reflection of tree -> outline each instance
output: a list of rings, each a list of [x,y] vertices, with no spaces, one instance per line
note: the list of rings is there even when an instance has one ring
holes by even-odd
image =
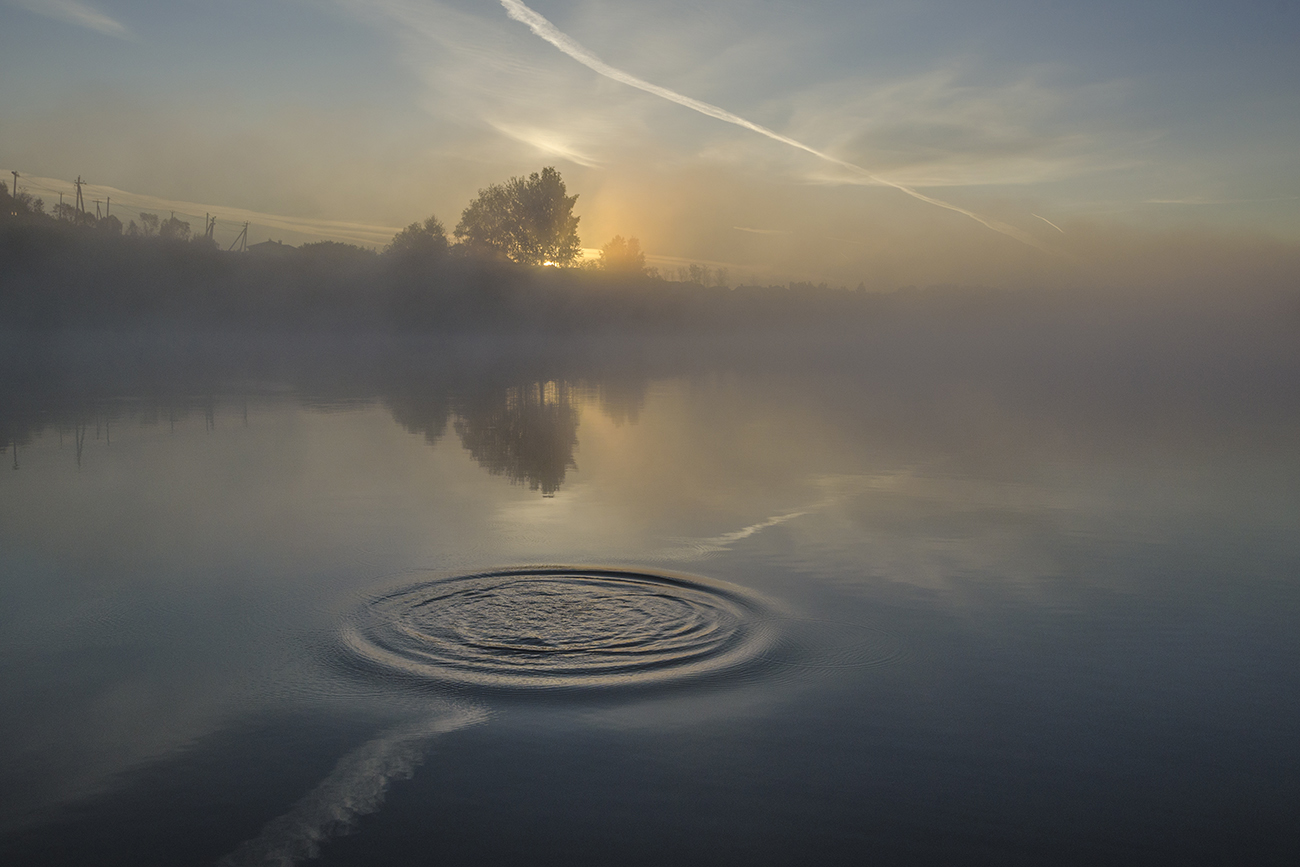
[[[387,396],[385,401],[395,421],[414,434],[423,434],[430,444],[436,444],[445,432],[451,412],[450,403],[445,393],[406,393]]]
[[[553,496],[564,481],[567,470],[576,468],[572,452],[577,443],[578,412],[575,405],[572,385],[562,382],[550,381],[506,389],[497,399],[465,406],[458,412],[454,427],[464,446],[480,465],[495,475],[504,475],[513,483],[527,483],[532,491],[540,490],[544,496]]]
[[[33,429],[31,425],[19,423],[16,419],[7,418],[0,414],[0,454],[4,454],[12,450],[12,469],[17,470],[19,466],[18,453],[19,446],[26,446],[32,441]]]
[[[548,343],[547,354],[521,353],[513,358],[481,339],[449,344],[423,342],[355,343],[351,353],[337,352],[334,343],[297,345],[251,344],[248,350],[230,351],[223,345],[177,350],[169,344],[105,343],[51,353],[35,340],[0,341],[0,417],[0,467],[10,466],[46,432],[67,443],[70,460],[89,457],[99,445],[115,447],[121,421],[176,430],[187,417],[201,413],[209,430],[219,426],[220,395],[251,382],[289,383],[301,406],[315,412],[357,409],[381,402],[400,426],[436,446],[452,427],[458,440],[483,469],[549,497],[562,488],[575,460],[581,406],[589,405],[618,424],[636,424],[654,374],[628,353],[623,342],[575,358]],[[128,365],[116,360],[124,344],[139,353]],[[321,248],[326,259],[346,251]],[[247,425],[247,402],[241,409]]]
[[[619,426],[625,423],[636,423],[647,396],[648,382],[644,377],[626,376],[599,381],[596,385],[596,391],[602,413]]]

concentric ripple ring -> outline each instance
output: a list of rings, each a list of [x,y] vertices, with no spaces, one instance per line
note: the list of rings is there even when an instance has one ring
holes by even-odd
[[[386,674],[438,685],[511,689],[587,689],[640,686],[728,673],[769,660],[776,632],[760,598],[732,585],[692,577],[637,571],[534,566],[418,582],[371,599],[343,628],[342,640],[352,660]]]

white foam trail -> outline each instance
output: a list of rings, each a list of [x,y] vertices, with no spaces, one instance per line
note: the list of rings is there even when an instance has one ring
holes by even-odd
[[[668,560],[687,560],[727,550],[736,543],[766,529],[805,515],[822,507],[824,503],[819,503],[805,510],[777,515],[738,530],[716,536],[700,539],[684,540],[682,545],[659,552],[658,558]]]
[[[692,559],[709,554],[728,550],[732,545],[761,531],[797,518],[837,506],[852,497],[868,491],[892,488],[899,479],[911,478],[909,473],[869,475],[853,474],[825,476],[817,479],[817,484],[828,491],[821,499],[806,505],[798,511],[780,514],[732,532],[701,539],[681,539],[679,546],[663,550],[657,554],[660,559],[673,560]]]
[[[756,534],[762,530],[808,514],[806,510],[776,516],[733,532],[704,540],[705,543],[725,547]]]
[[[334,836],[347,832],[358,817],[372,813],[380,809],[392,780],[409,778],[428,754],[429,742],[438,735],[485,721],[487,712],[477,708],[458,708],[451,712],[395,728],[344,756],[325,779],[284,814],[268,823],[258,836],[242,844],[218,863],[220,867],[287,867],[318,856],[322,844]]]
[[[866,169],[838,158],[721,108],[644,80],[608,64],[556,27],[547,19],[518,0],[500,0],[509,17],[529,27],[532,32],[575,60],[607,78],[647,92],[719,120],[739,126],[794,148],[804,151],[861,177],[872,183],[891,187],[921,201],[962,214],[992,229],[1038,249],[1047,250],[1036,239],[1021,230],[950,203],[926,195],[912,188],[876,175]]]
[[[1054,228],[1059,232],[1065,234],[1063,230],[1053,222],[1042,216],[1037,214],[1031,213],[1031,215],[1041,220]]]

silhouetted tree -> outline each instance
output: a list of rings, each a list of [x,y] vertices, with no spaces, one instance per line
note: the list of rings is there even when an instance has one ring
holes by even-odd
[[[158,233],[160,221],[157,214],[147,213],[142,212],[139,214],[140,220],[140,233],[146,237],[150,237]]]
[[[166,220],[161,222],[158,227],[158,234],[160,238],[181,241],[188,240],[191,232],[190,223],[177,219],[174,214]],[[142,214],[142,218],[146,215]]]
[[[339,262],[372,261],[376,255],[374,250],[351,244],[329,240],[323,240],[303,244],[297,248],[301,255],[312,260],[328,262]]]
[[[645,257],[640,248],[639,240],[634,237],[626,239],[617,235],[601,248],[601,267],[607,272],[623,274],[642,274],[645,270]]]
[[[480,190],[479,195],[464,211],[454,233],[469,249],[499,255],[522,264],[535,265],[545,264],[568,265],[580,254],[580,241],[577,234],[578,217],[571,214],[578,195],[568,196],[559,173],[552,166],[526,177],[515,177],[506,182]]]
[[[84,211],[79,211],[73,204],[61,202],[53,207],[53,216],[57,219],[83,226],[93,226],[96,222],[94,215]]]
[[[402,259],[414,259],[431,260],[440,258],[446,254],[450,247],[443,224],[436,217],[431,215],[422,223],[416,222],[397,233],[383,252],[387,256]]]
[[[45,208],[43,200],[35,197],[28,192],[16,190],[11,194],[6,184],[0,181],[0,216],[24,217],[45,215]]]

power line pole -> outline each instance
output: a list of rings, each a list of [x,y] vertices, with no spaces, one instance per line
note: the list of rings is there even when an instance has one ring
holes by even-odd
[[[81,214],[85,212],[84,205],[84,201],[82,193],[82,186],[85,182],[79,176],[74,183],[76,187],[76,208],[78,213]]]
[[[232,243],[228,249],[228,252],[234,250],[237,245],[240,246],[240,251],[243,252],[247,250],[247,232],[249,223],[245,222],[240,234]]]
[[[96,217],[97,221],[101,219],[100,210],[100,200],[94,200],[96,205]]]

